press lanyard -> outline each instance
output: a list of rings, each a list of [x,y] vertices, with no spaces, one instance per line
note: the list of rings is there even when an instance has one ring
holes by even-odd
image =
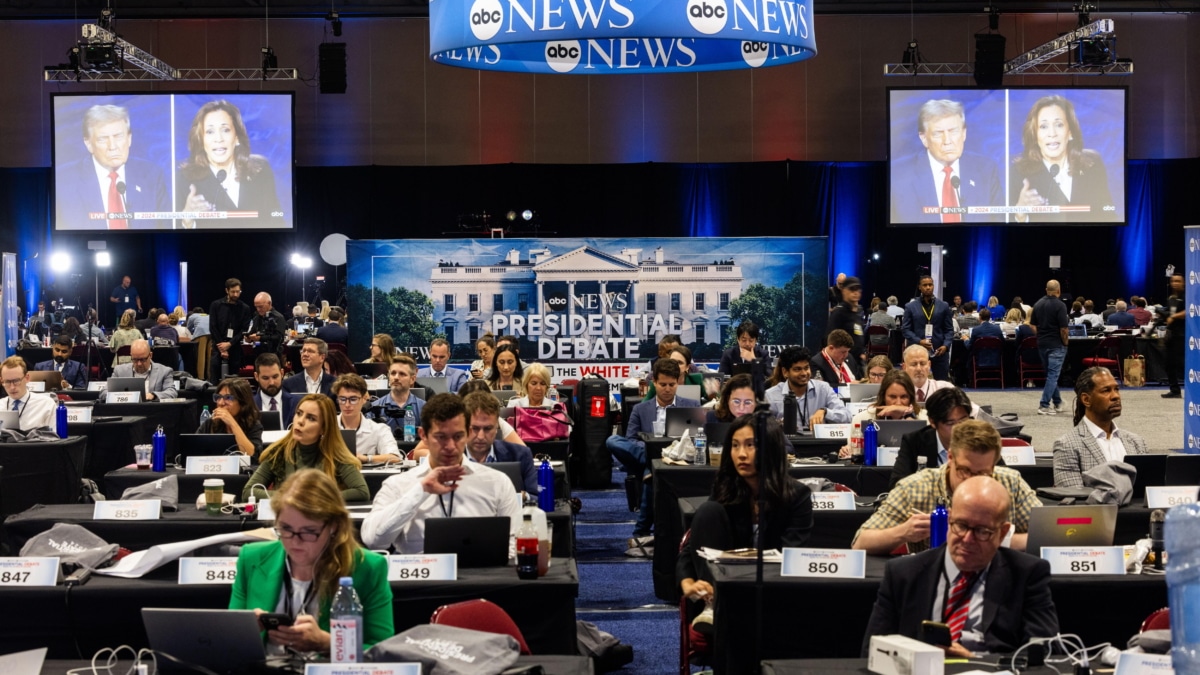
[[[927,321],[931,321],[936,304],[936,299],[930,303],[928,312],[925,311],[925,308],[923,302],[921,308],[924,315]]]
[[[286,614],[294,618],[298,615],[293,608],[293,594],[292,577],[290,569],[290,560],[285,558],[285,573],[284,577],[285,599],[284,609]],[[314,578],[311,582],[299,610],[306,612],[307,608],[313,597],[317,585],[314,574]]]
[[[448,518],[452,516],[454,504],[454,493],[452,490],[449,501],[450,505],[448,510],[443,499],[443,495],[439,494],[438,497],[440,506],[444,516]]]

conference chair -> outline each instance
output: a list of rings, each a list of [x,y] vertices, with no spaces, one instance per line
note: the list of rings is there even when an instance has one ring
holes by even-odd
[[[96,345],[90,342],[87,344],[81,344],[73,346],[71,359],[85,365],[85,369],[89,362],[89,351],[90,353],[90,369],[88,373],[88,381],[99,380],[101,379],[102,366],[101,355],[100,351]]]
[[[1002,441],[1002,447],[1022,447],[1029,446],[1032,444],[1025,439],[1013,437],[1005,437],[1001,439]]]
[[[1153,612],[1142,622],[1139,632],[1145,632],[1149,630],[1164,630],[1170,628],[1170,607],[1164,607]]]
[[[973,386],[978,387],[981,381],[999,382],[1000,388],[1004,388],[1003,342],[1001,338],[993,337],[978,337],[971,344],[971,354],[972,378]],[[993,353],[997,365],[992,366],[983,366],[979,363],[980,357],[987,353]]]
[[[485,599],[475,599],[441,606],[434,611],[430,619],[430,624],[445,625],[485,632],[510,635],[517,641],[522,655],[531,655],[530,650],[519,628],[507,613],[499,606]]]
[[[1044,386],[1046,374],[1044,366],[1041,361],[1037,346],[1037,340],[1036,336],[1025,337],[1018,347],[1017,352],[1019,379],[1018,387],[1031,383],[1041,382]]]
[[[1104,367],[1110,370],[1118,382],[1122,381],[1121,358],[1119,353],[1121,341],[1120,337],[1111,335],[1101,338],[1093,355],[1082,359],[1081,363],[1084,368],[1097,367]]]
[[[869,326],[867,330],[867,359],[877,355],[889,356],[891,338],[890,335],[891,331],[885,326]]]

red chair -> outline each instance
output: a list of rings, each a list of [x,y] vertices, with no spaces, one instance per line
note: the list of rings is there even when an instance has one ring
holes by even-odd
[[[867,329],[867,358],[879,355],[887,356],[890,350],[891,332],[886,326],[869,326]]]
[[[1144,632],[1150,630],[1164,630],[1170,628],[1170,612],[1169,607],[1159,609],[1153,612],[1145,619],[1138,632]]]
[[[497,605],[485,599],[477,599],[441,606],[435,610],[430,619],[431,624],[446,625],[478,631],[510,635],[517,641],[522,655],[531,655],[530,650],[520,630],[507,613]]]
[[[972,341],[971,347],[972,385],[978,388],[980,381],[999,382],[1000,388],[1004,388],[1003,342],[1001,338],[993,337],[979,337]],[[981,366],[979,362],[980,356],[989,352],[994,353],[997,362],[996,366]]]
[[[342,343],[328,343],[328,350],[339,351],[343,353],[348,354],[347,344]]]
[[[1097,367],[1104,367],[1110,370],[1118,382],[1122,381],[1121,360],[1119,353],[1121,338],[1109,335],[1101,339],[1093,355],[1082,359],[1081,363],[1084,368]]]
[[[1002,438],[1002,447],[1021,447],[1030,446],[1029,442],[1019,438],[1004,437],[1006,438]]]
[[[1031,336],[1024,339],[1018,347],[1017,352],[1019,379],[1019,386],[1029,382],[1035,382],[1039,381],[1044,385],[1046,373],[1038,352],[1036,336]]]
[[[101,355],[99,350],[94,344],[87,344],[85,345],[77,345],[73,347],[71,359],[87,366],[90,359],[90,370],[88,380],[99,380],[101,373]]]

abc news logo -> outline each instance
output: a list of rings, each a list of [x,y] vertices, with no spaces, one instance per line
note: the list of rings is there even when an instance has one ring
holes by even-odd
[[[771,46],[769,43],[754,41],[743,41],[741,44],[741,54],[744,61],[751,67],[756,68],[764,65],[771,51]]]
[[[485,41],[494,37],[499,32],[503,19],[503,10],[499,0],[475,0],[471,7],[469,14],[470,28],[474,36],[481,41]]]
[[[1196,449],[1196,438],[1192,434],[1188,434],[1187,441],[1189,449]]]
[[[1189,285],[1194,285],[1200,282],[1200,278],[1194,270],[1189,273]]]
[[[1189,383],[1193,384],[1197,382],[1197,378],[1198,376],[1197,372],[1193,369],[1188,369],[1188,377]]]
[[[1197,406],[1195,402],[1189,402],[1187,407],[1188,411],[1188,416],[1191,417],[1195,416],[1200,415],[1200,407]]]
[[[1196,238],[1190,236],[1189,241],[1189,252],[1195,253],[1200,246],[1200,242],[1198,242]]]
[[[558,312],[563,312],[568,309],[569,299],[566,294],[559,292],[547,294],[545,300],[545,304],[551,311]]]
[[[689,22],[694,29],[702,34],[709,35],[715,34],[724,29],[727,22],[728,12],[725,0],[689,0],[686,6],[686,13]]]
[[[579,65],[582,55],[582,47],[580,41],[552,41],[545,44],[545,57],[547,65],[554,71],[560,73],[569,73]],[[566,296],[561,297],[561,307],[556,307],[550,302],[557,297],[553,295],[545,301],[553,311],[562,311],[566,309]]]

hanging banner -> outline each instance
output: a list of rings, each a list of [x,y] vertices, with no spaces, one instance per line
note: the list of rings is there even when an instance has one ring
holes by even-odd
[[[816,56],[812,0],[650,0],[634,2],[627,0],[484,0],[464,1],[430,0],[430,58],[441,64],[484,70],[554,74],[607,74],[727,70],[782,65]]]

